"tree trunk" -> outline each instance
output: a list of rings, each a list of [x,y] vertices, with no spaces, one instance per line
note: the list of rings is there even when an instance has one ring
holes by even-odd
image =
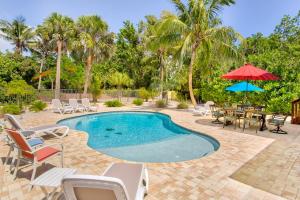
[[[55,90],[55,98],[58,99],[60,98],[60,81],[61,65],[61,57],[62,45],[62,41],[58,40],[60,41],[57,41],[57,60],[56,73]]]
[[[163,89],[164,90],[163,86],[164,78],[164,68],[163,57],[163,53],[160,49],[159,51],[159,55],[160,67],[160,96],[162,100],[163,98],[163,91],[164,93]]]
[[[15,50],[15,54],[21,55],[22,51],[21,47],[19,42],[17,42]]]
[[[51,89],[53,93],[54,85],[54,81],[55,80],[51,79]]]
[[[85,72],[85,79],[84,88],[84,92],[83,92],[85,96],[87,94],[90,83],[91,76],[92,60],[93,62],[92,56],[90,53],[87,59]]]
[[[42,73],[44,61],[44,56],[41,61],[39,73],[39,78],[38,87],[38,91],[40,91],[41,87],[41,83],[42,77],[41,73]]]
[[[193,89],[192,81],[193,77],[193,66],[195,61],[196,55],[196,46],[194,46],[193,50],[192,48],[191,62],[190,60],[188,79],[189,91],[191,100],[193,105],[194,105],[195,108],[197,104],[194,96]]]

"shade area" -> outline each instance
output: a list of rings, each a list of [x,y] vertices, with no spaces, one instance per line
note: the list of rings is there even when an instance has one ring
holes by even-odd
[[[226,88],[227,91],[238,92],[246,92],[257,91],[259,92],[264,91],[264,90],[250,83],[246,82],[240,82],[242,83],[238,83]]]

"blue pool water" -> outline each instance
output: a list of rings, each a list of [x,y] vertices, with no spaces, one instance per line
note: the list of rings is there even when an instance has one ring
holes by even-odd
[[[88,144],[91,148],[114,157],[126,160],[142,162],[173,162],[189,160],[202,157],[211,154],[219,148],[219,143],[214,139],[208,136],[198,133],[193,132],[177,125],[171,121],[170,117],[164,114],[148,112],[109,112],[100,114],[86,115],[67,119],[57,122],[60,124],[66,125],[73,129],[87,132],[89,135]]]

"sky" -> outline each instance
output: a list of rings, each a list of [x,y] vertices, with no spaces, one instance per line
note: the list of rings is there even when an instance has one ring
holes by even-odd
[[[96,14],[102,17],[109,25],[111,31],[117,32],[122,26],[124,20],[129,20],[136,24],[146,16],[150,14],[158,16],[163,10],[167,10],[175,12],[175,8],[170,2],[170,0],[0,0],[0,19],[11,20],[18,16],[25,17],[27,24],[33,27],[43,22],[43,20],[53,12],[58,12],[62,14],[67,15],[75,19],[81,15],[92,15]],[[250,36],[255,33],[260,32],[266,35],[270,34],[283,16],[287,14],[294,16],[300,11],[300,0],[236,0],[236,4],[229,7],[225,7],[222,11],[221,15],[224,25],[233,27],[237,31],[245,37]],[[7,42],[0,38],[0,51],[12,48]]]

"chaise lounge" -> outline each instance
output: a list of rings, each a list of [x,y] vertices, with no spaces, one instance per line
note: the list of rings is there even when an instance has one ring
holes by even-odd
[[[37,134],[42,133],[54,135],[56,137],[61,139],[67,135],[69,131],[69,127],[61,125],[55,124],[51,125],[47,125],[34,127],[27,129],[23,128],[23,127],[20,123],[14,116],[9,114],[5,114],[4,116],[5,120],[9,122],[11,125],[12,129],[18,130],[22,131],[22,133],[25,137],[29,137],[33,134]],[[60,135],[59,135],[56,133],[60,130],[64,130],[62,134]]]
[[[62,185],[65,197],[66,200],[95,200],[99,199],[112,200],[142,200],[147,193],[148,189],[148,174],[146,169],[143,164],[121,163],[117,163],[111,165],[104,173],[102,176],[86,175],[71,175],[64,177],[62,181]]]

